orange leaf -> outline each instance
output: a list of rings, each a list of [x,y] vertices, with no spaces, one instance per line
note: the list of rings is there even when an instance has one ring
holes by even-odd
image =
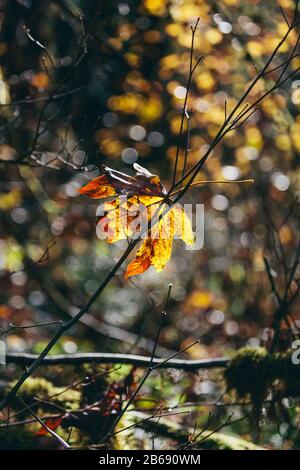
[[[92,198],[101,198],[119,194],[134,195],[138,195],[163,196],[167,194],[166,190],[162,184],[161,184],[159,176],[151,174],[150,172],[139,165],[135,163],[134,167],[136,171],[136,176],[130,176],[103,165],[102,170],[104,174],[90,181],[90,182],[78,191],[82,194],[85,194]]]
[[[62,419],[62,417],[58,417],[60,418],[50,418],[45,420],[44,423],[48,428],[54,431],[55,430],[60,426]],[[48,432],[42,425],[41,428],[34,434],[41,436],[47,435],[48,433]]]
[[[176,204],[164,215],[162,217],[155,227],[154,232],[143,243],[138,251],[134,260],[128,265],[125,276],[127,278],[134,275],[144,273],[152,264],[158,273],[165,267],[171,256],[173,240],[175,234],[184,240],[186,244],[190,244],[194,243],[194,236],[190,221],[184,211],[183,207],[178,204]],[[164,206],[159,210],[161,215],[164,211]]]
[[[151,266],[152,252],[152,240],[148,238],[143,243],[137,253],[135,258],[128,266],[125,275],[126,279],[127,278],[134,275],[141,274],[147,270]]]
[[[117,194],[115,190],[111,184],[110,183],[106,175],[100,175],[102,176],[96,178],[92,180],[86,185],[78,190],[81,194],[84,194],[92,198],[103,198],[113,196]]]
[[[181,238],[187,244],[191,244],[195,241],[190,221],[181,205],[177,203],[167,211],[168,207],[165,200],[167,192],[160,180],[159,176],[154,175],[139,165],[135,164],[136,176],[130,176],[104,166],[102,167],[104,174],[96,178],[79,190],[81,194],[85,194],[92,198],[104,198],[112,196],[112,200],[103,203],[103,215],[99,217],[98,222],[106,236],[107,243],[112,243],[132,237],[149,222],[153,220],[154,215],[159,216],[147,237],[140,246],[135,258],[128,266],[125,274],[126,278],[145,272],[152,265],[159,272],[164,268],[171,256],[174,236]],[[142,205],[144,210],[140,211]]]

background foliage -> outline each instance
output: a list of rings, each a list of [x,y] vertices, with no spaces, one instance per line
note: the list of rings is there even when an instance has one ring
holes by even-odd
[[[1,0],[0,78],[1,176],[0,222],[1,326],[5,332],[11,323],[16,326],[64,320],[75,314],[122,253],[126,244],[108,245],[95,237],[96,203],[80,196],[77,189],[99,173],[101,163],[132,175],[132,163],[136,161],[161,177],[167,187],[171,184],[188,69],[191,37],[190,23],[201,17],[195,43],[195,54],[205,54],[192,82],[189,106],[191,114],[188,168],[195,164],[223,122],[225,99],[229,109],[236,103],[246,85],[270,54],[288,27],[278,5],[290,16],[296,3],[291,0],[269,1],[145,0],[137,1]],[[157,354],[163,357],[187,346],[200,337],[200,343],[187,350],[182,356],[191,359],[227,357],[243,346],[272,348],[274,314],[278,306],[264,261],[267,256],[272,266],[271,276],[280,290],[286,283],[283,259],[289,264],[297,248],[300,132],[299,85],[296,78],[277,93],[266,98],[257,111],[243,126],[225,137],[199,175],[202,179],[229,179],[254,178],[254,185],[208,184],[189,192],[183,202],[203,203],[205,208],[205,244],[202,250],[195,252],[185,251],[182,242],[176,242],[171,260],[160,275],[151,270],[126,282],[123,267],[80,323],[58,342],[52,352],[71,354],[78,351],[125,352],[151,354],[170,282],[173,286],[166,319],[160,334]],[[298,399],[287,393],[266,405],[259,404],[253,415],[253,400],[227,391],[221,369],[190,372],[168,369],[155,371],[148,379],[133,407],[136,412],[151,412],[159,406],[164,410],[190,412],[171,416],[171,423],[187,430],[206,425],[209,413],[213,415],[210,425],[216,430],[225,423],[224,432],[270,448],[298,448]],[[86,387],[74,386],[69,397],[55,404],[68,411],[101,400],[100,412],[73,430],[69,442],[76,447],[99,442],[111,415],[141,376],[142,370],[133,367],[59,366],[38,370],[22,395],[26,403],[38,396],[47,399],[64,387],[83,381],[88,376]],[[110,445],[117,448],[177,448],[188,435],[180,440],[177,428],[172,439],[166,432],[144,428],[119,434]],[[4,334],[8,351],[40,352],[55,330],[56,324],[28,329],[13,328]],[[277,325],[276,352],[286,352],[298,330],[299,304],[295,301],[289,307],[289,322]],[[41,426],[36,423],[16,428],[26,446],[58,445],[50,436],[31,439]],[[10,364],[1,370],[3,389],[19,376],[20,368]],[[2,428],[4,446],[21,446],[17,432],[8,436]],[[67,417],[56,431],[65,438],[74,422]],[[298,33],[294,31],[281,50],[283,61]],[[41,416],[57,413],[58,408],[39,405],[36,409]],[[267,79],[254,89],[249,99],[256,99],[269,83]],[[300,66],[297,57],[290,66],[292,70]],[[180,144],[184,153],[185,137]],[[24,410],[21,418],[29,418]],[[14,403],[15,412],[21,403]],[[220,446],[213,440],[212,448]]]

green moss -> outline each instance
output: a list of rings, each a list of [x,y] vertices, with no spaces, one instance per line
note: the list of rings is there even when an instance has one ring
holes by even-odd
[[[205,430],[202,434],[203,441],[200,445],[200,449],[213,450],[262,450],[262,448],[251,442],[249,442],[241,438],[227,434],[219,432],[213,433],[213,435],[211,431]]]
[[[41,377],[34,378],[30,377],[24,383],[19,392],[19,396],[24,399],[26,403],[31,403],[36,397],[42,400],[48,400],[55,403],[62,403],[66,408],[70,409],[74,409],[78,408],[80,401],[81,397],[81,393],[73,389],[66,389],[66,387],[57,387],[51,382]],[[11,388],[15,383],[10,383],[8,388]]]
[[[128,412],[126,425],[136,424],[147,432],[152,433],[154,432],[163,438],[174,440],[176,440],[181,443],[186,444],[190,442],[190,438],[194,433],[194,429],[188,427],[184,427],[172,420],[162,417],[158,420],[149,420],[145,414],[141,412],[133,411],[129,414]],[[239,438],[223,432],[213,431],[209,429],[197,429],[197,433],[202,433],[198,440],[198,444],[194,443],[193,449],[218,450],[262,450],[262,448],[242,438]],[[126,442],[122,441],[122,436],[116,448],[121,448],[120,443],[126,451]],[[115,439],[119,439],[117,434]]]
[[[239,399],[250,399],[254,405],[259,405],[265,398],[269,391],[281,394],[283,396],[300,394],[300,366],[294,365],[291,359],[291,352],[270,354],[265,348],[254,348],[246,347],[238,351],[232,359],[226,369],[224,374],[228,390],[234,391]]]

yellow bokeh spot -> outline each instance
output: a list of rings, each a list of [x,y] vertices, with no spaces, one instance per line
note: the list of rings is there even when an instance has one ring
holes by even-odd
[[[280,36],[276,37],[268,37],[268,40],[267,40],[265,53],[270,54],[277,46],[281,40],[283,38]],[[290,47],[287,41],[283,43],[278,50],[278,52],[284,53],[282,52],[288,52],[288,51]]]
[[[140,59],[138,55],[133,53],[128,53],[124,54],[125,59],[130,66],[133,67],[138,67],[140,63]]]
[[[163,111],[162,104],[158,95],[152,95],[148,97],[142,95],[138,93],[128,93],[128,94],[116,96],[113,96],[108,99],[108,107],[114,111],[119,111],[123,112],[127,114],[135,114],[143,120],[148,121],[153,121],[160,117]]]
[[[260,57],[263,53],[263,46],[260,42],[256,41],[249,41],[247,45],[247,49],[250,55],[254,57]]]
[[[215,83],[215,80],[211,73],[209,71],[205,71],[205,72],[199,74],[195,80],[196,84],[199,88],[204,90],[206,91],[210,90],[214,87]]]
[[[300,133],[300,123],[298,122],[291,126],[291,139],[294,147],[299,153],[300,151],[300,141],[299,137]]]
[[[171,119],[170,122],[170,128],[172,133],[175,134],[179,134],[181,122],[181,116],[179,115],[177,115]],[[186,131],[187,129],[187,124],[186,120],[184,121],[183,130]]]
[[[140,118],[146,121],[153,121],[157,119],[162,115],[163,109],[162,104],[159,98],[157,97],[152,97],[148,100],[147,100],[144,106],[140,106],[139,112]]]
[[[163,16],[166,11],[166,0],[144,0],[144,5],[148,10],[151,14],[158,16]]]
[[[99,142],[102,153],[108,156],[113,157],[118,157],[121,153],[123,149],[123,144],[118,140],[105,139]]]
[[[293,9],[294,7],[294,0],[279,0],[279,4],[282,8]]]
[[[292,241],[293,241],[293,233],[290,227],[286,225],[285,225],[281,227],[279,231],[279,236],[281,243],[285,245],[286,244]]]
[[[277,148],[279,148],[281,150],[286,151],[290,150],[291,146],[291,142],[289,136],[286,134],[280,134],[276,136],[275,141]]]
[[[188,298],[187,301],[187,307],[192,308],[200,308],[204,309],[210,307],[212,303],[213,298],[211,293],[207,291],[201,290],[197,290],[193,292],[192,292]]]
[[[214,28],[210,28],[205,34],[205,39],[210,43],[213,45],[219,44],[222,40],[223,39],[223,35],[216,29]]]
[[[18,190],[14,190],[9,192],[2,195],[1,194],[0,203],[0,209],[3,210],[7,210],[12,209],[18,205],[21,202],[22,198],[21,194]]]
[[[248,127],[246,131],[247,145],[256,148],[257,150],[261,150],[263,146],[263,139],[261,134],[258,128],[254,127]]]
[[[174,54],[173,54],[166,56],[162,59],[160,63],[163,68],[170,69],[178,67],[181,63],[180,59],[179,59],[178,55]]]
[[[204,18],[207,14],[210,8],[207,2],[202,1],[198,4],[194,1],[183,0],[185,1],[175,2],[168,8],[172,17],[175,21],[180,23],[185,22],[189,23],[191,22],[195,22],[197,17]],[[150,2],[153,0],[149,0]]]
[[[166,24],[165,29],[166,33],[172,37],[173,37],[177,38],[181,33],[182,35],[183,30],[182,26],[180,24],[172,23],[167,25]]]

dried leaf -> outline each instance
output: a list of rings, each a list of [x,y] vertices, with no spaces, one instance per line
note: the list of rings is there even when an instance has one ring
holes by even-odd
[[[81,194],[85,194],[92,198],[104,198],[116,196],[111,201],[105,201],[102,207],[103,215],[98,218],[98,222],[101,226],[102,231],[106,234],[108,244],[133,237],[140,228],[153,220],[153,215],[157,216],[156,222],[137,252],[135,258],[128,266],[125,274],[126,278],[145,272],[152,265],[159,272],[165,267],[171,256],[174,236],[180,238],[187,244],[194,244],[194,236],[191,223],[182,206],[177,203],[168,210],[168,205],[165,200],[167,192],[160,180],[159,176],[152,174],[138,164],[134,164],[136,175],[130,176],[118,171],[103,166],[104,175],[96,178],[79,190]],[[140,211],[142,205],[144,210]]]
[[[109,181],[107,175],[104,174],[99,177],[96,178],[91,181],[86,185],[78,190],[80,191],[79,192],[88,196],[92,198],[104,198],[116,195],[117,194],[115,190]]]
[[[62,417],[57,417],[59,418],[49,418],[44,421],[44,424],[50,429],[54,431],[59,427],[62,421]],[[41,428],[34,434],[41,436],[48,435],[48,431],[42,425]]]
[[[136,171],[136,176],[130,176],[103,165],[102,170],[104,174],[94,179],[78,191],[82,194],[85,194],[93,198],[100,198],[112,196],[117,194],[138,195],[163,196],[167,194],[166,190],[160,181],[160,178],[156,175],[152,174],[135,162],[134,167]]]

